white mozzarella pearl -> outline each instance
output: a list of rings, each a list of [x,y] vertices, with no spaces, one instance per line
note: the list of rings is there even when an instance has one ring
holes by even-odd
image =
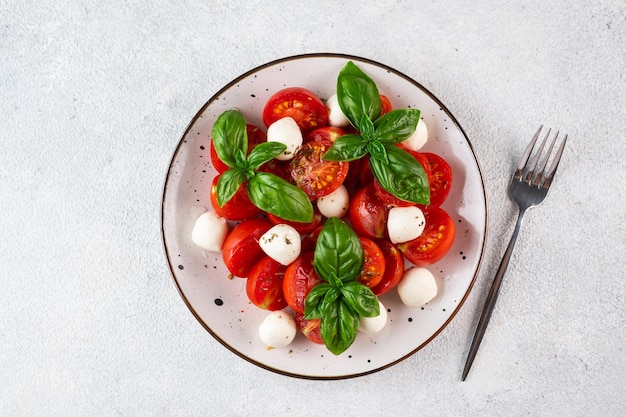
[[[284,152],[278,155],[275,159],[282,160],[291,160],[296,152],[303,142],[302,132],[294,119],[290,117],[283,117],[270,125],[267,130],[267,142],[277,142],[285,144],[287,148]]]
[[[270,312],[263,320],[259,327],[259,334],[261,341],[269,347],[278,348],[283,348],[290,344],[296,336],[297,329],[295,321],[291,315],[291,314],[283,310]]]
[[[407,207],[394,207],[389,210],[388,216],[387,227],[390,240],[394,243],[403,243],[415,239],[421,235],[425,226],[425,218],[421,209],[415,206],[411,206]]]
[[[436,297],[438,293],[438,288],[436,279],[432,273],[427,269],[422,267],[411,267],[405,272],[403,277],[397,286],[397,291],[403,303],[408,306],[413,307],[420,307],[427,303]]]
[[[349,194],[347,188],[342,184],[333,192],[317,199],[317,207],[321,214],[327,218],[334,217],[342,218],[347,214],[349,206]]]
[[[337,127],[346,127],[350,125],[349,121],[340,108],[337,95],[333,93],[326,102],[326,106],[328,111],[329,121],[329,125]]]
[[[295,260],[299,256],[301,249],[301,238],[296,229],[289,225],[285,224],[279,224],[274,226],[261,236],[259,240],[259,245],[266,254],[276,261],[286,266]]]
[[[426,143],[428,138],[428,129],[426,124],[424,120],[420,119],[417,125],[415,132],[408,138],[401,142],[405,147],[413,151],[417,151],[423,147]]]
[[[360,317],[359,327],[359,331],[363,332],[367,334],[372,335],[377,333],[381,331],[385,326],[387,322],[387,311],[385,307],[379,299],[379,304],[380,314],[375,317]]]
[[[198,217],[192,229],[191,238],[194,243],[201,248],[213,252],[220,252],[225,239],[228,233],[228,226],[226,220],[212,211],[207,211]]]

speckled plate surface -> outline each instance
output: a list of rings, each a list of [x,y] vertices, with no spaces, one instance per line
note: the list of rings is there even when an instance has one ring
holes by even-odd
[[[487,215],[486,200],[481,172],[470,142],[454,117],[439,100],[417,82],[391,68],[364,58],[333,54],[315,54],[290,57],[265,64],[238,77],[215,94],[193,117],[174,152],[165,181],[162,204],[162,233],[167,260],[174,280],[185,303],[204,328],[223,345],[242,358],[268,370],[295,377],[315,379],[334,379],[355,377],[384,369],[412,355],[436,337],[458,311],[473,286],[484,249]],[[456,223],[457,231],[455,242],[446,257],[430,268],[439,281],[440,295],[423,308],[409,308],[402,304],[395,290],[382,296],[381,300],[389,310],[387,327],[373,338],[360,333],[355,342],[346,352],[337,357],[299,334],[291,345],[283,349],[267,349],[258,337],[258,326],[267,313],[250,304],[245,293],[245,279],[230,279],[219,254],[205,252],[191,242],[191,230],[197,217],[211,207],[209,193],[211,181],[215,174],[210,159],[210,135],[214,121],[225,110],[236,107],[243,113],[249,123],[262,127],[261,114],[265,102],[275,91],[290,86],[301,86],[316,92],[323,100],[334,93],[338,73],[348,60],[353,61],[375,81],[381,93],[389,97],[395,108],[418,108],[429,129],[429,140],[423,150],[436,153],[445,158],[453,169],[453,184],[450,195],[442,207],[448,211]]]

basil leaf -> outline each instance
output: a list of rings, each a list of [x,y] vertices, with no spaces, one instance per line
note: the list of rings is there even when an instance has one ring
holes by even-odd
[[[252,170],[257,170],[260,166],[274,158],[278,155],[285,151],[287,147],[285,144],[278,142],[263,142],[252,149],[247,159],[248,168]]]
[[[366,155],[367,151],[366,147],[367,143],[361,135],[350,134],[341,136],[337,139],[323,156],[323,160],[336,161],[352,161],[360,158]]]
[[[365,114],[370,120],[375,120],[380,115],[381,109],[380,95],[376,85],[373,80],[369,77],[350,60],[339,73],[337,81],[337,94],[339,106],[352,125],[362,131],[360,124],[362,118]]]
[[[304,308],[304,315],[306,319],[314,319],[322,317],[324,313],[322,309],[322,303],[324,302],[326,294],[333,287],[327,283],[320,283],[312,288],[309,292],[305,299]]]
[[[375,134],[375,138],[386,144],[394,144],[404,140],[411,136],[415,132],[420,116],[420,111],[416,109],[397,109],[385,114],[379,118],[374,122]]]
[[[342,294],[340,290],[336,287],[332,286],[326,292],[322,301],[319,307],[323,317],[332,313],[333,308],[338,301]]]
[[[359,124],[360,128],[361,134],[366,140],[371,140],[374,136],[374,131],[375,129],[374,124],[370,118],[366,115],[363,115]]]
[[[217,184],[217,198],[219,206],[222,207],[233,197],[240,187],[246,180],[247,178],[243,171],[237,168],[233,168],[226,171],[219,176]]]
[[[228,110],[221,114],[217,119],[212,130],[212,137],[218,157],[226,164],[232,168],[236,167],[236,155],[238,150],[243,151],[245,155],[247,153],[248,143],[246,127],[246,122],[242,114],[236,110]]]
[[[339,355],[349,348],[357,336],[359,323],[359,315],[347,305],[344,301],[340,299],[332,305],[332,308],[328,311],[326,315],[321,318],[320,329],[322,338],[328,350],[334,354]]]
[[[323,279],[328,281],[333,274],[343,282],[355,280],[359,276],[364,260],[364,252],[357,235],[349,226],[337,217],[331,217],[326,222],[319,234],[314,254],[314,267],[319,276]]]
[[[273,174],[263,172],[259,172],[248,179],[247,186],[248,195],[253,204],[265,211],[273,214],[285,220],[307,223],[312,221],[313,217],[313,207],[307,195],[298,187]]]
[[[399,147],[394,145],[387,145],[386,150],[389,163],[387,163],[377,158],[370,158],[370,165],[374,175],[382,187],[386,190],[402,200],[414,202],[419,204],[428,205],[430,201],[430,190],[427,176],[421,164],[411,155]]]
[[[372,141],[367,144],[367,148],[368,152],[372,158],[380,159],[383,162],[388,164],[389,160],[387,156],[387,152],[385,146],[379,141]]]
[[[363,284],[357,281],[353,281],[345,284],[340,290],[344,300],[359,316],[368,317],[375,317],[380,314],[379,303],[377,298],[370,288]]]

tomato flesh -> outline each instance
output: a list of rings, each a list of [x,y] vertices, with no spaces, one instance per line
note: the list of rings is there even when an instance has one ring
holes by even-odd
[[[385,259],[385,267],[384,274],[381,281],[376,286],[372,288],[373,293],[378,296],[388,292],[396,286],[404,274],[404,259],[400,250],[388,240],[380,239],[377,243],[382,252]]]
[[[262,116],[264,125],[268,127],[276,121],[284,117],[292,117],[303,132],[307,132],[317,128],[327,125],[328,121],[328,112],[323,102],[318,98],[316,94],[307,89],[299,87],[290,87],[279,91],[269,98],[264,108]]]
[[[326,126],[314,130],[309,133],[306,137],[306,141],[326,140],[331,142],[335,142],[341,136],[345,135],[345,131],[339,127],[331,126]]]
[[[301,333],[311,341],[317,344],[324,344],[321,334],[320,325],[322,320],[318,319],[307,320],[302,313],[295,313],[295,319],[296,325],[298,329]]]
[[[436,207],[441,205],[447,198],[450,191],[452,180],[452,170],[450,166],[443,158],[436,154],[432,153],[422,153],[423,157],[425,157],[427,161],[430,187],[430,204],[425,208]]]
[[[371,238],[383,238],[386,234],[386,229],[388,209],[387,205],[376,195],[373,183],[358,190],[350,202],[349,213],[349,218],[353,228],[359,235]]]
[[[297,313],[304,314],[304,302],[310,290],[316,285],[322,282],[321,278],[316,274],[313,264],[314,252],[304,252],[293,262],[287,267],[283,281],[283,292],[288,305]]]
[[[317,140],[319,141],[306,142],[299,148],[290,164],[291,176],[299,187],[308,195],[311,200],[327,195],[336,190],[343,182],[348,174],[349,166],[348,162],[327,161],[323,159],[323,156],[328,150],[332,144],[329,140]]]
[[[374,241],[368,238],[363,237],[359,237],[360,242],[364,252],[364,262],[359,276],[356,280],[371,288],[376,287],[381,281],[385,272],[385,258],[382,251]]]
[[[222,248],[222,255],[224,263],[229,271],[235,276],[243,278],[247,277],[255,264],[265,255],[258,242],[261,236],[271,228],[272,224],[266,220],[258,218],[254,218],[243,221],[238,225],[227,235]]]
[[[424,212],[426,225],[422,235],[415,239],[398,245],[398,247],[406,258],[411,262],[417,266],[425,266],[430,265],[438,261],[446,255],[453,243],[455,234],[455,225],[448,213],[439,207],[435,207]]]
[[[260,308],[272,311],[278,310],[287,307],[282,288],[283,278],[286,267],[268,256],[263,256],[252,268],[246,282],[246,293],[250,301],[255,305]]]

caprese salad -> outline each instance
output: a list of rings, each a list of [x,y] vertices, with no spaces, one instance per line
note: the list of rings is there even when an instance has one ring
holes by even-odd
[[[193,242],[205,250],[222,253],[224,264],[232,276],[246,279],[246,293],[251,303],[270,312],[259,328],[260,340],[274,348],[286,347],[294,338],[298,330],[313,342],[323,344],[336,356],[348,349],[360,332],[371,334],[379,332],[387,323],[387,311],[378,297],[395,288],[403,304],[418,308],[433,299],[439,291],[435,277],[426,267],[440,260],[449,250],[454,240],[455,226],[449,214],[440,207],[449,194],[453,174],[448,163],[438,155],[420,150],[428,139],[428,129],[418,109],[394,109],[388,98],[380,94],[375,82],[351,61],[338,73],[336,93],[324,100],[305,88],[292,87],[276,92],[264,106],[262,118],[265,129],[249,124],[238,110],[228,110],[219,116],[212,129],[211,159],[217,174],[212,181],[210,197],[212,208],[197,219],[191,235]]]

